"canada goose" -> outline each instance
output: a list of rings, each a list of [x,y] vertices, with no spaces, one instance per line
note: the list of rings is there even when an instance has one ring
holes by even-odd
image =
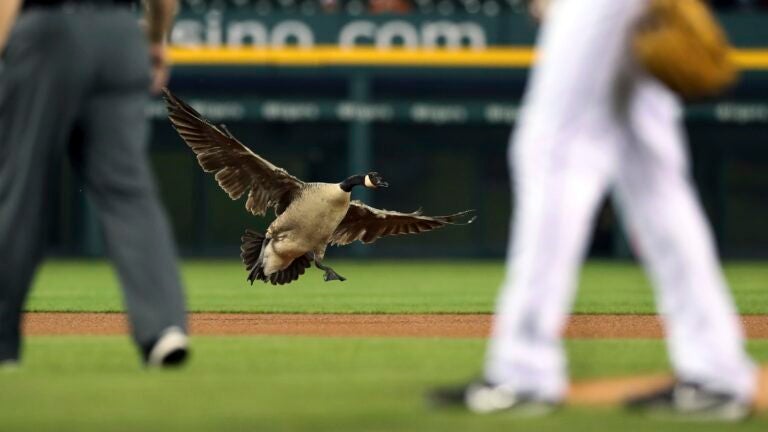
[[[256,280],[283,285],[298,279],[312,263],[324,272],[325,281],[346,279],[322,263],[328,245],[345,245],[358,240],[364,243],[370,243],[383,236],[424,232],[450,224],[458,224],[471,210],[446,216],[424,217],[420,211],[405,213],[377,209],[350,199],[352,189],[358,185],[373,189],[389,186],[376,171],[352,176],[339,183],[305,183],[251,151],[234,137],[224,125],[216,127],[183,101],[164,89],[170,120],[177,131],[195,154],[204,171],[215,173],[216,180],[232,199],[238,199],[247,191],[246,209],[255,215],[265,215],[268,208],[273,207],[277,217],[270,225],[265,235],[247,229],[242,239],[241,256],[249,274],[247,279],[252,284]],[[465,224],[474,221],[473,216]]]

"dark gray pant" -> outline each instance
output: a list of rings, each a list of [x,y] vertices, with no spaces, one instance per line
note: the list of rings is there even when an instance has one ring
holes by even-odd
[[[184,300],[172,236],[158,198],[146,153],[147,124],[145,114],[150,71],[146,44],[135,15],[127,10],[111,9],[66,11],[58,8],[41,8],[23,12],[13,30],[0,69],[0,360],[18,358],[20,353],[20,315],[35,269],[42,257],[47,224],[55,222],[49,217],[50,181],[64,157],[69,153],[75,170],[80,174],[98,211],[109,255],[116,264],[132,326],[134,339],[140,345],[150,344],[165,327],[186,325]],[[75,123],[82,125],[85,139],[71,147],[68,139]]]

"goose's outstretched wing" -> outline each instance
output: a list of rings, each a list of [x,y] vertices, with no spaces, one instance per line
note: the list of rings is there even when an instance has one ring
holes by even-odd
[[[403,213],[373,208],[359,201],[352,201],[345,216],[331,237],[330,243],[334,245],[345,245],[358,240],[364,243],[371,243],[381,237],[395,235],[419,233],[436,229],[449,224],[455,225],[472,223],[475,219],[471,214],[473,210],[465,211],[445,216],[423,216],[420,211],[409,213]]]
[[[163,91],[171,123],[183,139],[196,155],[199,163],[204,171],[214,173],[217,181],[223,190],[227,192],[232,199],[238,199],[248,190],[246,209],[255,215],[264,215],[269,207],[275,207],[278,213],[285,209],[297,191],[303,186],[303,182],[250,150],[233,136],[224,126],[220,128],[213,125],[193,108],[164,88]]]

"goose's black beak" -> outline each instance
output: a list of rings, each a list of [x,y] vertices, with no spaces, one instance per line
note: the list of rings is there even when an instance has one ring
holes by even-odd
[[[385,188],[389,186],[388,182],[384,181],[380,174],[376,172],[371,172],[367,174],[368,178],[373,187],[378,188]]]

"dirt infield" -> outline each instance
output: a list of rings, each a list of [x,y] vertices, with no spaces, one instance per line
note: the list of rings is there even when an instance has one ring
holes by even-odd
[[[632,376],[621,378],[616,377],[577,382],[571,384],[568,396],[568,403],[573,405],[592,406],[609,406],[619,404],[630,396],[641,394],[669,385],[672,381],[672,376],[661,374],[649,375]],[[763,365],[760,369],[758,379],[758,388],[754,403],[755,408],[760,411],[768,411],[768,365]]]
[[[491,322],[491,315],[485,314],[287,314],[191,313],[190,318],[190,333],[197,335],[287,335],[377,337],[460,337],[465,338],[484,337],[488,335]],[[25,333],[31,335],[59,335],[63,334],[92,335],[122,334],[127,332],[126,316],[119,313],[26,313],[24,321]],[[659,318],[652,315],[574,315],[570,319],[566,332],[567,338],[660,338],[662,334]],[[768,339],[768,316],[742,316],[748,337],[752,339]]]

